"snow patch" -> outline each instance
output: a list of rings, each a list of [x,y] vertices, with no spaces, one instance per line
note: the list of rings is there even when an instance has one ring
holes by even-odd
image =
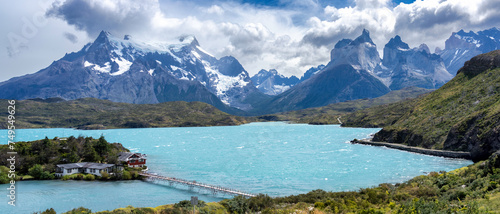
[[[249,82],[244,81],[245,75],[242,73],[235,77],[229,76],[224,75],[210,65],[210,63],[204,60],[201,61],[204,66],[206,71],[212,85],[215,86],[215,94],[220,98],[222,102],[228,105],[230,104],[229,96],[225,93],[229,90],[235,87],[242,87],[246,86]]]
[[[106,62],[104,65],[104,67],[102,67],[96,64],[91,63],[87,61],[85,61],[84,64],[85,67],[90,67],[95,71],[97,71],[101,73],[110,73],[111,71],[111,66],[109,62]]]
[[[114,58],[110,60],[114,61],[113,62],[117,63],[119,67],[117,72],[111,73],[111,75],[116,76],[116,75],[120,75],[124,73],[130,69],[130,67],[133,63],[127,60],[119,58],[119,59]]]
[[[201,52],[211,57],[215,57],[200,47],[198,45],[196,48]]]
[[[148,69],[148,72],[152,77],[155,70],[154,69],[150,69],[149,71]]]

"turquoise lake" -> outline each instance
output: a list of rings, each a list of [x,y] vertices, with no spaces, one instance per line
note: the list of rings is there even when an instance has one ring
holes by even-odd
[[[275,122],[271,123],[254,123],[238,126],[212,127],[166,128],[95,130],[53,129],[24,129],[16,131],[16,141],[25,141],[56,137],[79,136],[91,136],[97,138],[103,135],[110,142],[119,142],[132,151],[148,154],[147,164],[151,171],[163,175],[233,188],[252,193],[263,193],[273,196],[283,196],[304,193],[317,189],[332,191],[346,191],[375,186],[381,183],[398,183],[431,171],[448,171],[471,164],[472,161],[429,156],[380,147],[350,144],[349,141],[355,138],[366,138],[380,129],[342,128],[337,125],[325,125],[319,126]],[[201,201],[218,201],[231,196],[219,195],[215,196],[203,191],[192,191],[182,186],[171,186],[141,181],[95,182],[77,181],[24,181],[17,183],[17,205],[13,207],[7,204],[8,198],[4,196],[4,203],[0,203],[1,213],[31,213],[49,208],[53,208],[59,213],[81,206],[97,211],[109,210],[130,205],[138,207],[154,207],[190,199],[191,196],[198,196]],[[7,142],[7,130],[0,130],[0,140]],[[0,185],[6,196],[8,184]]]

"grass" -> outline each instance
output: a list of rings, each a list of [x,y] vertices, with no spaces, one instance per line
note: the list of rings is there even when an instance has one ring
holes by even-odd
[[[489,69],[479,72],[478,68],[484,69],[483,63],[489,64],[489,61],[470,60],[475,63],[463,68],[453,79],[437,90],[426,95],[410,100],[368,108],[343,116],[345,126],[370,127],[383,127],[383,129],[374,136],[374,141],[383,141],[427,148],[471,152],[473,160],[478,161],[487,158],[500,147],[500,143],[497,139],[500,128],[500,68]],[[500,58],[499,51],[485,55],[495,55]],[[480,54],[479,58],[484,57]]]
[[[397,91],[393,91],[381,97],[370,99],[362,99],[338,103],[332,104],[322,107],[287,112],[258,117],[265,119],[281,121],[290,121],[298,123],[318,124],[339,124],[338,120],[339,116],[342,122],[348,118],[350,118],[345,116],[350,113],[375,106],[378,106],[418,97],[419,96],[431,92],[432,90],[415,87],[409,87]]]
[[[139,104],[117,103],[109,101],[92,98],[86,98],[71,101],[49,102],[42,100],[25,100],[16,102],[16,128],[57,128],[61,127],[87,129],[130,128],[169,127],[175,127],[237,125],[243,124],[249,122],[248,118],[230,115],[221,111],[210,105],[200,102],[169,102],[157,104]],[[0,108],[7,108],[7,100],[0,100]],[[7,123],[2,121],[0,124],[0,128],[7,128]],[[7,111],[0,113],[0,117],[7,117]]]

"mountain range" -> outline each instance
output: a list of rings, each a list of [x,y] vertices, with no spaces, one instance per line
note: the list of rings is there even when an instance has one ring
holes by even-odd
[[[276,95],[280,94],[289,89],[295,85],[308,79],[315,74],[321,70],[326,66],[320,64],[319,66],[308,69],[300,79],[295,76],[286,77],[282,74],[280,74],[277,70],[273,69],[267,70],[261,69],[258,73],[251,77],[253,84],[262,92],[269,95]]]
[[[412,48],[397,35],[390,40],[384,47],[382,59],[369,34],[365,29],[355,40],[343,39],[337,42],[331,53],[330,61],[326,66],[322,65],[309,69],[300,79],[296,76],[286,77],[274,69],[262,70],[251,77],[235,57],[227,56],[218,59],[202,49],[199,43],[194,36],[181,36],[175,41],[156,43],[139,41],[126,34],[122,39],[102,30],[95,41],[84,46],[80,51],[67,54],[47,67],[35,73],[13,78],[0,84],[0,99],[25,99],[58,97],[68,100],[89,97],[127,103],[146,104],[174,101],[201,101],[212,105],[226,112],[236,114],[262,114],[316,107],[349,100],[382,96],[390,91],[412,86],[433,89],[439,88],[454,76],[454,70],[475,54],[500,47],[500,32],[496,27],[476,33],[460,31],[451,35],[444,50],[437,50],[433,55],[425,44]]]
[[[102,31],[95,41],[86,45],[79,52],[67,54],[62,58],[36,73],[14,78],[0,84],[1,98],[18,99],[43,98],[58,97],[69,100],[87,97],[103,99],[119,102],[142,104],[172,101],[201,101],[212,105],[227,112],[237,112],[237,109],[248,110],[253,108],[252,100],[264,99],[268,97],[255,88],[247,72],[235,58],[228,56],[217,59],[202,49],[194,36],[183,36],[173,43],[158,43],[154,44],[136,41],[128,35],[121,39],[113,36],[109,33]]]

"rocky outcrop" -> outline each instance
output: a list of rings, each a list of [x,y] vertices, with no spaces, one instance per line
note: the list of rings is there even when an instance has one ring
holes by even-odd
[[[485,115],[478,115],[468,120],[453,126],[446,138],[443,149],[452,150],[458,149],[462,151],[469,151],[473,160],[476,161],[483,160],[500,149],[500,115],[496,115],[493,120],[488,121],[497,121],[490,124],[484,123]]]
[[[463,73],[467,75],[471,75],[474,76],[487,70],[496,68],[500,67],[500,50],[496,50],[486,54],[482,54],[472,58],[471,60],[467,61],[464,65],[457,73]]]
[[[469,152],[473,161],[484,160],[500,149],[500,102],[500,93],[500,49],[488,53],[479,55],[466,62],[464,67],[460,69],[456,77],[441,88],[416,101],[412,108],[408,110],[393,124],[383,129],[374,136],[374,141],[378,141],[401,144],[426,148],[441,148],[445,150]]]

